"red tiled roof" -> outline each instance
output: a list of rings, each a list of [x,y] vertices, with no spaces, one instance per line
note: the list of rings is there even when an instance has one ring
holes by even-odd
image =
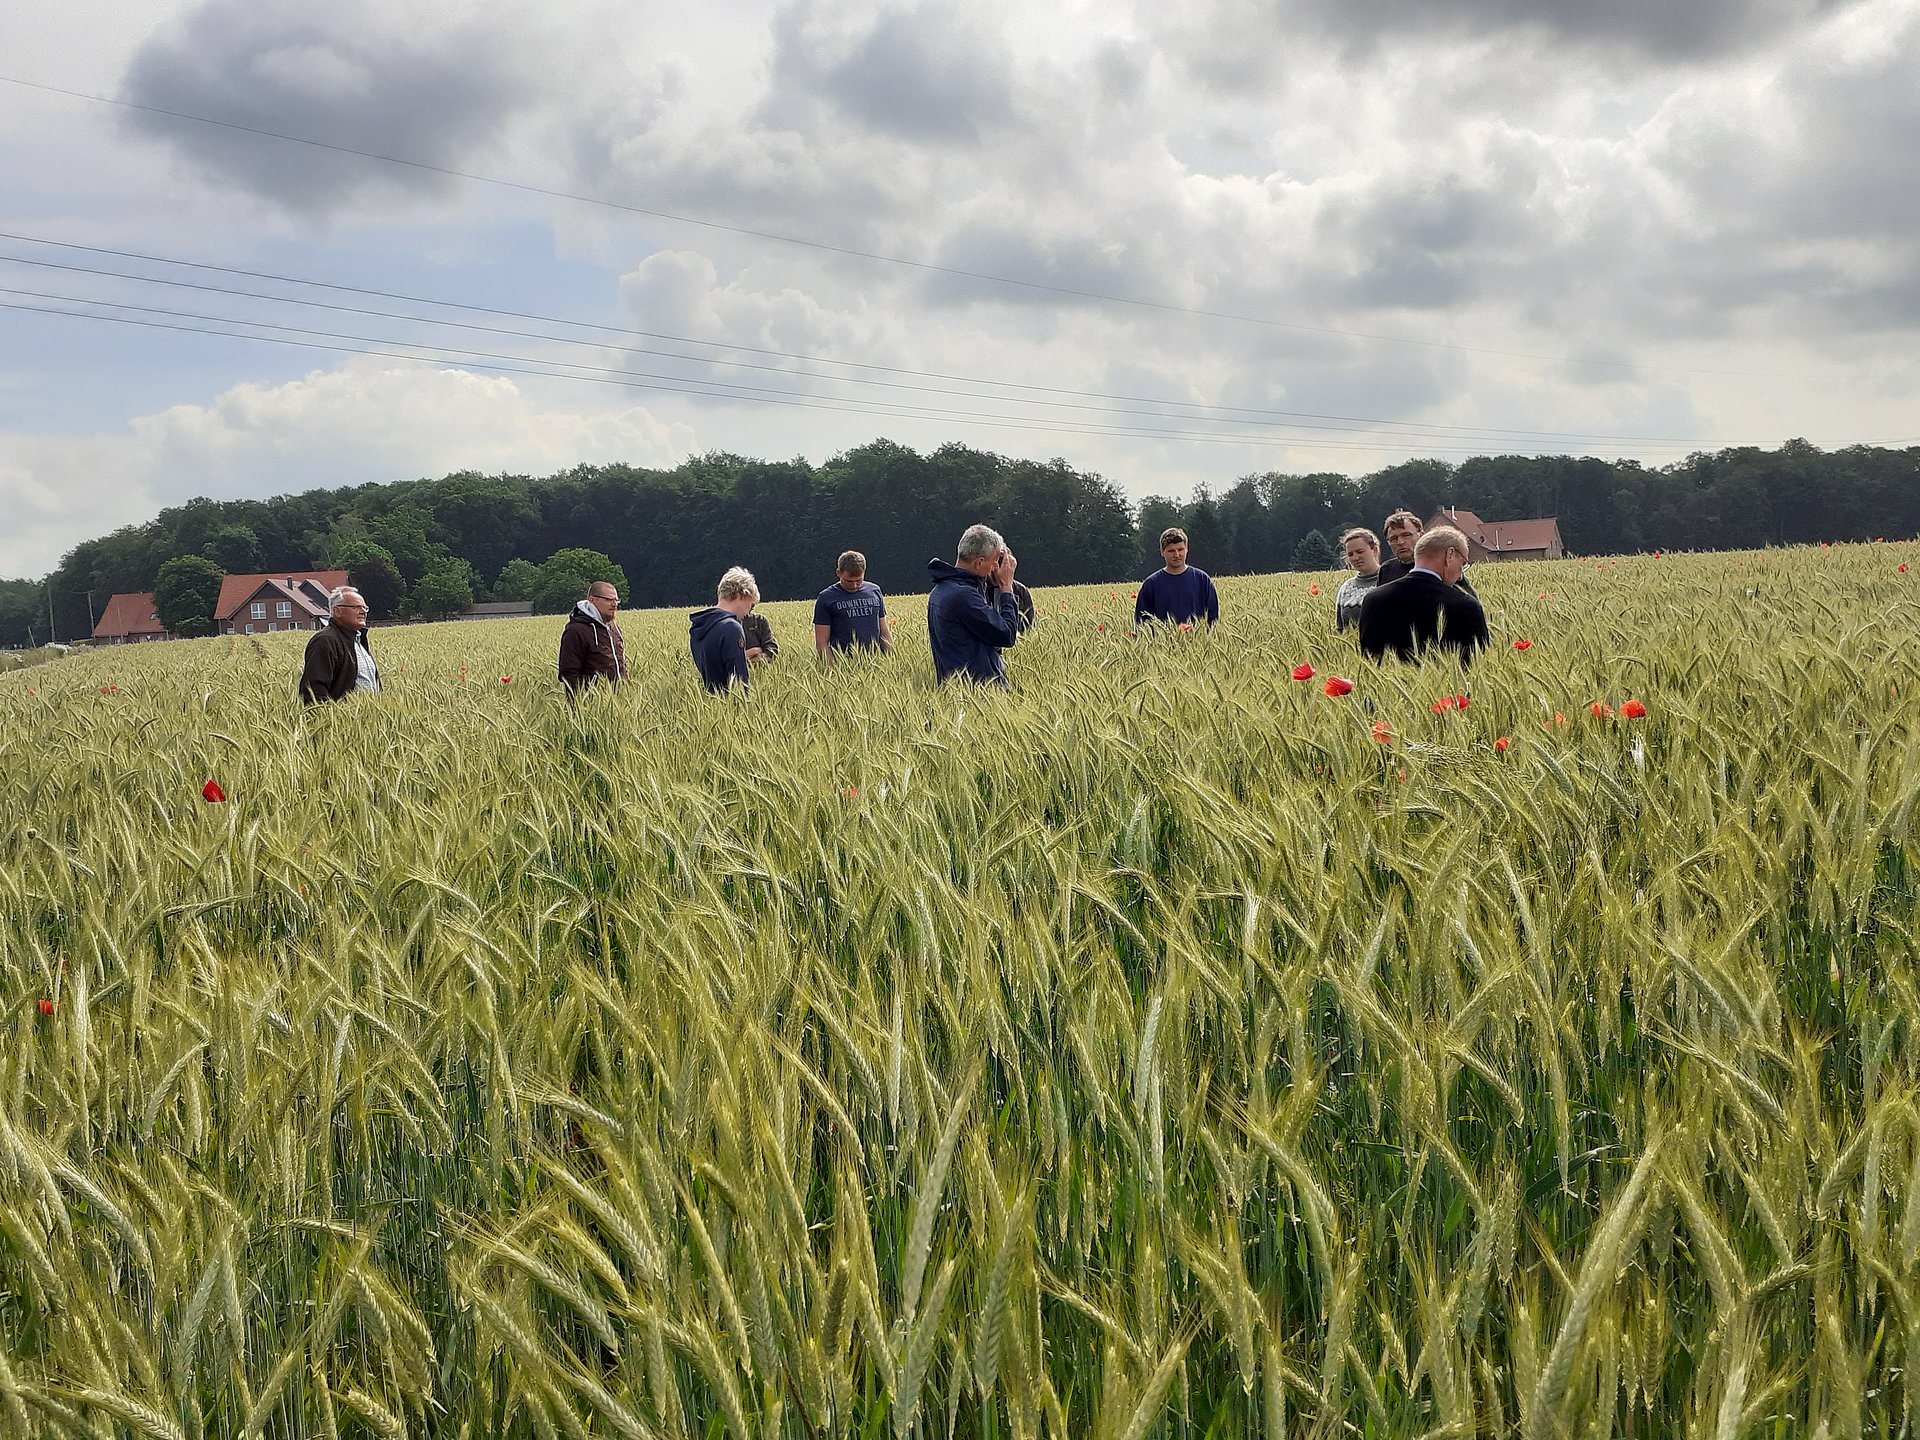
[[[323,592],[348,583],[345,569],[302,572],[298,571],[248,575],[227,575],[223,580],[214,616],[217,623],[231,619],[240,606],[253,598],[266,585],[273,584],[277,598],[284,596],[295,600],[314,613],[325,613],[324,599],[316,606],[312,596],[303,593],[298,587],[302,581],[310,582]],[[288,581],[296,588],[287,589]]]
[[[135,635],[157,635],[165,633],[165,628],[158,620],[152,592],[114,594],[93,629],[95,639],[120,638]]]
[[[1486,526],[1484,536],[1476,537],[1491,552],[1550,550],[1558,541],[1557,516],[1542,519],[1534,519],[1499,522]]]
[[[1448,524],[1460,529],[1472,545],[1488,553],[1551,552],[1558,542],[1557,517],[1496,522],[1484,522],[1474,512],[1444,509],[1436,512],[1429,525]]]

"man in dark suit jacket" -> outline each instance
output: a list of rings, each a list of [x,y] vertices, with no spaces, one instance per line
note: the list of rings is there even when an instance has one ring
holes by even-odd
[[[1477,598],[1457,588],[1467,560],[1468,544],[1464,535],[1453,527],[1439,526],[1419,536],[1412,570],[1402,578],[1379,585],[1365,596],[1360,612],[1359,637],[1363,654],[1378,661],[1390,652],[1407,662],[1416,659],[1420,651],[1437,644],[1459,651],[1463,663],[1491,640],[1483,609]]]

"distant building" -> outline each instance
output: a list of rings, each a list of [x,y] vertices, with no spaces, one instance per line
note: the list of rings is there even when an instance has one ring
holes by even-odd
[[[164,640],[174,638],[159,621],[152,592],[114,594],[93,629],[93,638],[97,643],[114,645]]]
[[[328,592],[347,583],[347,571],[334,570],[257,575],[228,575],[223,580],[214,615],[216,633],[253,635],[292,630],[312,632],[323,628],[329,621]]]
[[[486,602],[473,604],[454,619],[465,621],[531,617],[535,611],[533,601],[515,601],[511,602]]]
[[[1532,560],[1561,558],[1565,553],[1555,517],[1494,522],[1485,522],[1472,512],[1447,508],[1439,511],[1427,522],[1429,527],[1445,524],[1461,530],[1469,542],[1469,562],[1528,559]]]

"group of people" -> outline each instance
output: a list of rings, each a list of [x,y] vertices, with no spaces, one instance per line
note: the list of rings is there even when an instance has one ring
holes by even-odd
[[[1357,628],[1362,652],[1377,661],[1390,654],[1409,661],[1431,646],[1447,647],[1467,659],[1490,639],[1485,614],[1465,572],[1469,545],[1461,531],[1445,525],[1423,530],[1417,517],[1404,509],[1389,516],[1384,527],[1391,555],[1383,561],[1375,532],[1358,526],[1341,536],[1342,552],[1354,572],[1334,597],[1337,629]],[[1032,593],[1014,577],[1018,562],[998,531],[979,523],[962,533],[953,563],[931,559],[927,625],[937,678],[1007,686],[1004,654],[1036,620]],[[780,649],[766,618],[756,612],[760,591],[751,571],[734,566],[718,582],[715,604],[689,615],[689,648],[696,671],[709,692],[750,686],[755,666],[775,659]],[[331,622],[309,640],[298,691],[305,703],[321,703],[379,689],[379,673],[366,638],[367,607],[358,591],[347,585],[330,594]],[[867,649],[892,653],[893,632],[882,590],[868,579],[865,555],[849,549],[836,562],[836,581],[817,596],[812,617],[816,655]],[[571,694],[598,682],[619,683],[628,673],[615,584],[594,581],[562,626],[557,676]],[[1135,595],[1135,624],[1157,623],[1187,628],[1220,620],[1219,596],[1210,575],[1188,563],[1190,537],[1177,526],[1159,536],[1163,567],[1143,581]]]

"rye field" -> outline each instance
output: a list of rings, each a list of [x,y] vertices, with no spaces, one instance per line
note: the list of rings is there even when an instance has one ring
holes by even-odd
[[[304,713],[293,698],[299,635],[91,652],[0,679],[0,1433],[10,1437],[1088,1437],[1913,1436],[1920,1393],[1920,585],[1919,544],[1879,544],[1747,554],[1476,567],[1497,647],[1475,666],[1372,667],[1330,629],[1334,575],[1224,580],[1217,631],[1129,636],[1129,586],[1037,591],[1041,624],[1009,655],[1013,694],[933,688],[918,575],[888,576],[901,653],[816,666],[806,604],[766,606],[785,651],[744,699],[708,700],[691,677],[684,611],[623,616],[635,682],[569,706],[551,676],[559,619],[375,630],[385,694]]]

